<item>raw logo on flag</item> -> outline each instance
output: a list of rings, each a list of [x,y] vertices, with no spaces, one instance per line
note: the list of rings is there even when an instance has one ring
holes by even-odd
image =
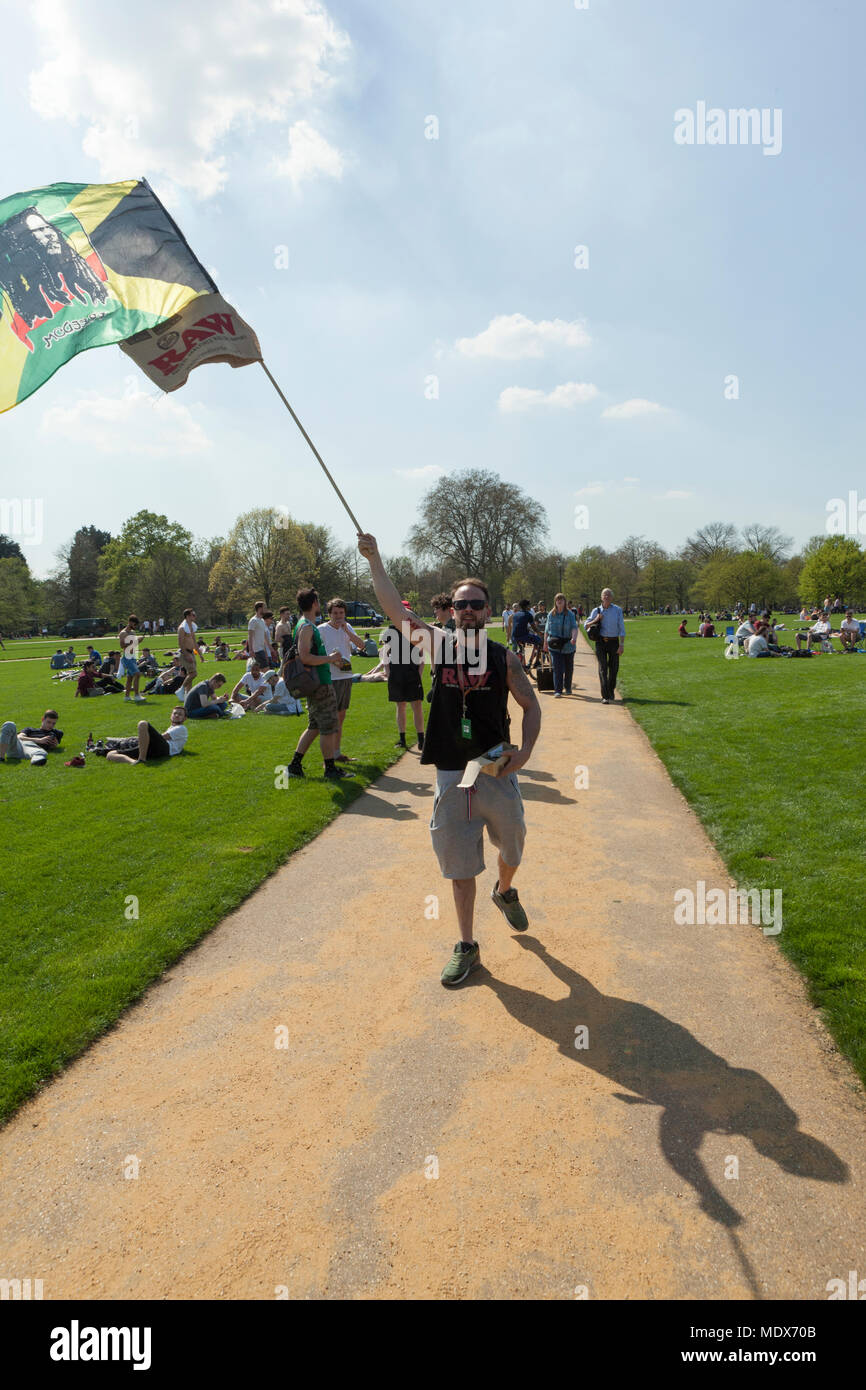
[[[122,343],[122,348],[151,380],[167,393],[184,385],[193,369],[206,362],[229,363],[233,368],[261,360],[261,350],[255,333],[219,294],[208,294],[197,297],[178,314],[153,329],[144,331]]]

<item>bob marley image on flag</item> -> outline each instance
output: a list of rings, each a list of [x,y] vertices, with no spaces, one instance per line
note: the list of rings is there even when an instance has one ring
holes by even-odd
[[[11,306],[13,330],[30,351],[35,350],[28,333],[52,318],[76,299],[84,304],[100,305],[106,302],[110,292],[106,285],[107,274],[96,252],[91,248],[86,256],[82,256],[59,228],[47,220],[34,205],[11,217],[0,228],[0,317],[4,300]],[[89,244],[81,226],[77,223],[79,244]]]
[[[207,361],[224,361],[236,366],[261,359],[255,334],[219,296],[217,286],[194,255],[174,221],[144,179],[110,184],[56,184],[0,199],[0,414],[26,399],[77,353],[95,347],[132,341],[140,346],[130,354],[164,390],[182,386],[191,368]],[[153,342],[150,331],[169,321],[176,325],[171,344],[180,343],[171,356],[152,366],[169,349],[141,350]],[[208,301],[187,318],[180,315],[197,299],[206,296]]]

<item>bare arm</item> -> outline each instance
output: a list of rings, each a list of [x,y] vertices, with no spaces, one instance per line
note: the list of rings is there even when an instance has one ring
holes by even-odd
[[[308,624],[301,628],[298,639],[298,654],[305,666],[317,666],[341,660],[338,652],[324,655],[314,655],[311,650],[313,635],[313,627]]]
[[[384,611],[394,625],[400,630],[401,624],[408,620],[412,627],[432,634],[432,627],[412,611],[404,607],[397,589],[386,573],[375,537],[367,533],[358,533],[358,547],[361,554],[368,560],[376,596]]]
[[[516,655],[509,650],[506,654],[507,684],[509,692],[523,711],[522,730],[522,743],[517,753],[511,755],[508,762],[503,766],[503,775],[516,771],[528,761],[539,734],[541,725],[541,709],[535,692]]]

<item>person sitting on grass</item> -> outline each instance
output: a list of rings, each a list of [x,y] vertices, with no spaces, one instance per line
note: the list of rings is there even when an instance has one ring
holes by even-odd
[[[106,753],[106,761],[135,765],[176,756],[182,753],[188,737],[188,730],[185,724],[186,716],[184,708],[178,705],[171,710],[169,727],[161,734],[147,721],[139,721],[137,731],[137,750],[130,748],[124,751],[112,749]]]
[[[842,645],[842,649],[846,651],[855,651],[861,636],[860,624],[854,617],[853,609],[848,608],[840,625],[838,635]]]
[[[798,650],[801,650],[804,641],[809,652],[816,646],[820,647],[822,643],[829,640],[832,631],[831,622],[821,613],[807,632],[798,631],[795,635]]]
[[[185,680],[185,672],[178,661],[174,661],[163,671],[159,672],[156,676],[145,688],[145,693],[164,694],[174,694],[179,691]]]
[[[281,674],[273,670],[266,673],[264,678],[270,690],[270,695],[265,691],[265,697],[259,705],[252,707],[252,712],[280,715],[299,715],[303,713],[303,707],[300,701],[294,698],[290,693]]]
[[[50,660],[50,666],[52,670],[63,670],[68,668],[70,664],[67,656],[62,649],[58,649]]]
[[[73,645],[72,646],[71,642],[65,653],[68,667],[74,666],[76,657]]]
[[[699,630],[699,635],[703,638],[711,638],[716,636],[715,627],[711,617],[708,613],[702,623]]]
[[[746,639],[745,646],[746,654],[751,657],[770,656],[766,625],[760,620],[756,620],[754,634]]]
[[[44,712],[41,724],[38,728],[27,726],[18,732],[14,722],[8,720],[0,728],[0,762],[7,760],[29,760],[32,766],[40,766],[46,764],[48,752],[59,748],[64,733],[56,727],[59,716],[56,710],[49,709]]]
[[[224,642],[221,636],[217,636],[215,640],[214,653],[214,659],[218,661],[229,660],[230,656],[228,644]]]
[[[77,679],[75,698],[83,698],[103,695],[110,692],[117,693],[123,690],[123,685],[112,677],[97,677],[92,662],[88,660],[84,662],[81,672]]]
[[[258,661],[254,660],[250,662],[248,670],[244,673],[236,684],[231,694],[231,701],[240,703],[245,711],[253,711],[267,699],[271,697],[271,686]],[[241,693],[246,690],[246,697]]]
[[[754,635],[755,629],[751,621],[747,618],[741,622],[736,631],[735,636],[737,643],[741,646],[746,645],[747,639]]]
[[[208,680],[204,680],[193,686],[186,696],[184,704],[186,715],[190,718],[209,718],[220,717],[226,714],[226,701],[215,700],[216,693],[226,681],[224,674],[218,673]]]
[[[97,671],[102,663],[103,659],[101,655],[92,645],[88,644],[87,651],[88,654],[86,660],[88,660],[92,663],[94,671]]]
[[[684,617],[678,628],[678,633],[681,638],[686,638],[694,636],[696,634],[690,633],[687,629],[687,621]]]
[[[244,640],[242,644],[231,652],[230,660],[249,660],[251,655],[249,648],[248,640]]]
[[[143,646],[138,660],[139,674],[149,677],[155,677],[158,673],[158,666],[149,648]]]

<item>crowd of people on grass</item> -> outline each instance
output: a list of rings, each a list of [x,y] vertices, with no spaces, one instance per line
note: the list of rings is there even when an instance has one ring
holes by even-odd
[[[407,747],[407,719],[411,712],[417,749],[423,753],[426,735],[422,672],[425,658],[412,629],[455,633],[460,627],[453,594],[443,592],[431,598],[432,625],[411,614],[408,599],[399,601],[407,621],[384,628],[377,643],[348,624],[346,601],[336,596],[322,609],[316,589],[307,587],[296,594],[297,612],[285,604],[276,613],[262,601],[255,603],[244,641],[233,648],[218,634],[209,648],[199,633],[195,609],[185,609],[176,632],[177,646],[157,657],[142,638],[165,631],[164,620],[140,622],[132,613],[105,654],[88,642],[86,656],[78,658],[72,643],[49,658],[52,680],[62,685],[74,682],[76,700],[121,693],[125,702],[141,704],[154,695],[176,698],[167,728],[160,732],[148,721],[140,720],[135,736],[88,739],[87,751],[127,764],[157,761],[181,754],[188,738],[187,721],[238,718],[248,715],[303,715],[306,703],[307,722],[287,769],[290,778],[304,777],[303,757],[318,739],[328,780],[352,777],[347,765],[355,760],[341,746],[354,683],[387,681],[388,701],[394,706],[398,746]],[[577,636],[581,623],[595,646],[602,703],[614,703],[618,668],[625,641],[624,613],[607,587],[590,613],[557,592],[552,608],[524,597],[501,612],[505,643],[525,675],[559,700],[573,694]],[[698,611],[698,630],[690,633],[686,614],[678,626],[680,637],[726,638],[752,658],[834,650],[835,639],[843,652],[858,652],[864,628],[848,607],[837,630],[831,620],[842,604],[838,596],[813,610],[804,607],[798,616],[810,625],[793,633],[795,647],[784,645],[785,622],[775,621],[769,609],[758,614],[756,604],[736,606],[730,615]],[[19,729],[9,720],[0,729],[0,759],[26,759],[38,767],[62,745],[56,709],[47,709],[40,725]],[[221,671],[204,678],[199,669],[203,660],[245,663],[239,679],[231,683]],[[363,674],[353,672],[351,658],[358,653],[379,658],[375,668]],[[720,632],[715,624],[730,616],[739,625]]]
[[[375,642],[348,624],[346,601],[335,596],[322,611],[316,589],[306,588],[296,595],[297,613],[286,604],[275,613],[263,602],[255,603],[244,642],[233,648],[218,634],[209,648],[199,635],[196,610],[186,608],[177,629],[177,646],[157,658],[142,638],[151,631],[164,632],[166,625],[130,616],[104,654],[90,641],[80,658],[71,644],[48,659],[53,681],[74,686],[76,700],[122,693],[124,702],[143,704],[152,696],[174,697],[177,703],[163,732],[146,720],[139,721],[136,735],[95,738],[71,762],[78,766],[88,752],[125,764],[151,762],[179,755],[186,745],[189,720],[238,718],[247,715],[302,715],[305,709],[296,684],[292,691],[287,673],[299,664],[314,678],[314,688],[303,692],[308,720],[287,770],[290,777],[302,777],[305,753],[319,739],[327,778],[337,780],[353,776],[346,765],[356,760],[342,750],[342,737],[353,685],[360,681],[387,683],[388,700],[395,708],[397,746],[407,748],[407,719],[411,712],[416,747],[423,752],[425,729],[422,671],[425,659],[406,624],[388,624]],[[518,601],[502,613],[506,642],[527,675],[536,675],[545,662],[550,664],[555,698],[572,694],[577,631],[584,610],[559,593],[549,612],[543,602]],[[58,711],[48,709],[39,728],[6,722],[0,735],[0,760],[26,758],[35,765],[44,765],[48,751],[59,750],[63,734],[57,728]],[[611,703],[623,638],[622,610],[611,604],[612,594],[607,590],[589,618],[602,616],[609,631],[589,634],[597,638],[604,702]],[[433,630],[456,632],[453,595],[443,592],[432,597]],[[244,671],[232,686],[222,671],[201,678],[200,665],[204,661],[244,661]],[[352,671],[352,654],[379,657],[375,668],[363,674]],[[409,600],[401,600],[402,609],[409,615]]]
[[[725,633],[717,633],[711,614],[698,613],[699,626],[696,632],[689,632],[685,616],[679,624],[678,633],[681,638],[723,636],[751,657],[795,656],[819,651],[827,654],[838,650],[844,653],[863,652],[866,641],[866,625],[855,618],[853,608],[840,609],[838,597],[835,601],[828,597],[823,606],[813,609],[804,606],[799,613],[799,620],[810,625],[792,632],[795,645],[791,646],[779,640],[779,634],[788,631],[785,623],[775,620],[769,608],[758,614],[753,603],[748,611],[739,608],[733,615],[739,623],[735,629],[732,625]],[[833,627],[832,614],[841,611],[845,614],[838,628]],[[835,639],[841,644],[837,650],[832,644]]]

